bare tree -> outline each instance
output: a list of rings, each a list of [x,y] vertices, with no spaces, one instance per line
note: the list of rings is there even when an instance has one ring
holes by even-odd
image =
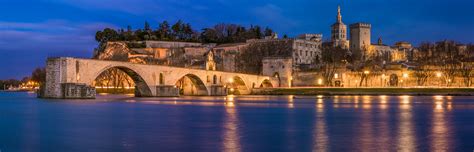
[[[413,73],[415,78],[416,78],[416,82],[418,86],[424,86],[429,78],[433,77],[434,76],[434,72],[430,69],[429,70],[429,65],[421,65],[416,68],[415,68]]]
[[[317,67],[321,67],[316,71],[320,72],[323,77],[325,81],[325,85],[328,86],[333,86],[333,81],[332,81],[338,69],[340,69],[345,68],[344,64],[345,66],[346,59],[348,55],[348,51],[339,47],[325,46],[324,46],[321,53],[321,57],[317,56],[314,58],[315,62],[313,62],[320,65]]]
[[[473,65],[471,64],[463,63],[461,66],[459,71],[461,75],[463,78],[464,85],[467,87],[470,87],[472,83],[472,78],[474,74],[473,69]]]

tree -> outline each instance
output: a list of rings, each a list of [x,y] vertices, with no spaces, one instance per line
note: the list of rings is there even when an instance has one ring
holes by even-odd
[[[430,78],[434,76],[434,72],[428,67],[430,67],[429,64],[421,64],[421,65],[414,69],[414,70],[413,74],[416,79],[416,82],[418,86],[424,86],[429,78]]]
[[[158,38],[159,36],[160,40],[169,40],[171,39],[170,32],[171,32],[169,23],[166,20],[164,21],[163,22],[159,24],[159,27],[157,32],[158,34]]]
[[[147,32],[151,31],[149,32],[153,31],[152,30],[149,23],[146,21],[145,21],[144,26],[144,30]]]
[[[268,27],[266,27],[264,31],[264,36],[272,36],[273,34],[273,30]]]
[[[174,25],[173,24],[171,28],[172,30],[173,39],[175,40],[182,40],[183,36],[182,37],[183,33],[183,22],[180,20],[178,20]]]
[[[472,78],[474,74],[473,70],[473,66],[472,64],[464,63],[463,63],[460,68],[460,73],[463,78],[464,85],[467,87],[470,87],[472,83]]]
[[[31,76],[31,80],[37,82],[41,85],[45,83],[46,81],[46,70],[45,68],[41,68],[40,67],[36,68],[32,73]]]
[[[118,39],[118,33],[114,30],[109,28],[106,28],[102,31],[100,31],[96,32],[95,40],[98,42],[103,43],[110,41],[114,41]]]
[[[236,61],[240,61],[237,64],[239,68],[237,71],[244,73],[255,74],[260,74],[262,70],[262,62],[263,58],[268,57],[288,57],[292,56],[292,44],[293,44],[291,40],[284,40],[280,41],[271,42],[263,43],[251,43],[241,51],[241,53],[237,57]]]
[[[320,66],[319,71],[323,77],[327,86],[333,86],[332,79],[333,81],[334,76],[338,69],[344,68],[346,57],[347,59],[347,50],[343,49],[339,47],[326,46],[322,48],[321,56],[315,56],[314,60],[315,60],[314,64],[319,64]]]

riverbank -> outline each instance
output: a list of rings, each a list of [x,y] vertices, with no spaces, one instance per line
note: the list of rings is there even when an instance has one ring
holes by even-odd
[[[474,96],[474,88],[267,88],[263,89],[254,89],[252,94],[257,95],[413,95],[417,95],[421,96],[426,95],[439,95],[462,96]]]

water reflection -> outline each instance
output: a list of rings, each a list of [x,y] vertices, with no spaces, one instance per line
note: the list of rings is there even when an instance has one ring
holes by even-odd
[[[362,108],[365,109],[371,109],[371,96],[363,96],[362,99],[362,105],[363,103]]]
[[[362,108],[363,110],[361,111],[362,115],[361,114],[362,119],[358,128],[359,128],[360,132],[359,130],[360,136],[359,134],[360,139],[358,142],[358,146],[359,144],[361,149],[368,150],[374,148],[373,142],[374,144],[374,141],[375,143],[373,131],[374,133],[374,123],[372,122],[374,115],[372,112],[371,105],[371,96],[362,96]]]
[[[431,144],[431,151],[435,151],[446,150],[450,149],[449,139],[451,134],[449,131],[450,129],[448,128],[447,121],[445,116],[447,111],[445,110],[444,105],[444,101],[445,103],[444,97],[440,96],[435,96],[434,99],[435,107],[433,113],[432,126],[431,135],[432,133]]]
[[[239,133],[239,120],[237,114],[237,110],[235,107],[234,95],[230,95],[226,97],[226,110],[225,108],[226,113],[225,114],[223,128],[224,128],[223,139],[223,151],[234,152],[236,152],[241,151],[241,147]]]
[[[413,116],[411,106],[411,97],[409,96],[399,96],[400,103],[398,117],[399,121],[398,132],[398,145],[398,151],[415,151],[416,141],[415,142],[414,131],[413,119],[412,116]]]
[[[329,147],[329,142],[327,132],[326,116],[325,114],[324,103],[323,98],[317,98],[316,105],[316,120],[313,129],[313,151],[328,151]]]
[[[384,109],[383,110],[387,109],[388,105],[387,100],[387,96],[383,95],[381,95],[380,97],[379,95],[380,104],[379,105],[380,109]]]
[[[294,95],[289,95],[288,98],[288,108],[294,108],[294,97],[295,99]]]
[[[377,134],[374,140],[375,140],[377,149],[387,149],[384,147],[390,147],[391,135],[390,137],[391,130],[389,125],[390,115],[388,110],[386,110],[388,106],[388,97],[383,95],[381,96],[379,96],[380,103],[379,108],[381,109],[379,113],[378,114],[379,120],[378,118],[379,124],[380,125],[376,125],[377,130]]]

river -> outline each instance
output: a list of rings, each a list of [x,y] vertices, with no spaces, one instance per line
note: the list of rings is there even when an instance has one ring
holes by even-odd
[[[95,100],[62,100],[38,99],[33,93],[12,93],[0,92],[0,152],[33,151],[61,152],[68,151],[299,151],[454,151],[474,151],[474,97],[468,96],[300,96],[241,96],[207,97],[153,98],[136,98],[124,95],[101,95]]]

